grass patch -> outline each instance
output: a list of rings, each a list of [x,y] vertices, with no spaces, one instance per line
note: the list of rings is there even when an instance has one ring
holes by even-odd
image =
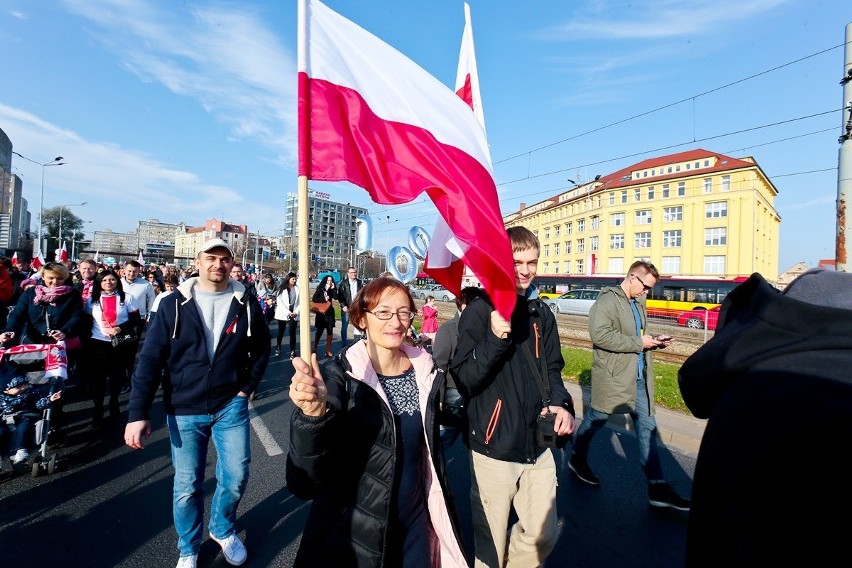
[[[685,413],[690,413],[681,396],[677,380],[677,374],[680,366],[672,364],[654,361],[654,369],[656,377],[655,386],[655,402],[658,406]],[[562,346],[562,353],[565,363],[562,375],[564,380],[579,384],[588,388],[591,384],[592,351],[588,350]]]

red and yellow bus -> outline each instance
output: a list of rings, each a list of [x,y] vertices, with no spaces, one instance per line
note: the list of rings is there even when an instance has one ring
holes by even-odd
[[[662,275],[647,297],[646,306],[649,315],[660,317],[675,317],[686,311],[697,309],[710,309],[720,304],[731,290],[748,278],[743,276],[730,279],[707,277],[690,277],[680,276],[670,277]],[[575,275],[544,275],[540,274],[535,277],[534,284],[538,287],[540,292],[551,293],[561,293],[576,289],[599,289],[620,284],[625,276],[595,275],[591,276]]]

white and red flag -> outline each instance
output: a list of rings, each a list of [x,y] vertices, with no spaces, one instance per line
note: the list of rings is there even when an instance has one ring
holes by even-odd
[[[60,249],[58,257],[61,262],[65,262],[68,261],[68,253],[66,248],[66,244],[63,240],[61,249]]]
[[[438,217],[424,264],[424,270],[439,282],[451,282],[443,285],[458,296],[460,292],[460,286],[464,271],[464,258],[468,248],[465,243],[458,240],[443,217]],[[472,27],[469,4],[465,3],[465,25],[463,33],[455,86],[456,93],[472,110],[485,134],[485,124],[474,48]]]
[[[11,259],[11,263],[14,265],[17,264],[18,260],[18,256],[17,251],[15,251]]]
[[[464,261],[479,278],[498,311],[508,319],[516,300],[511,246],[502,221],[484,129],[464,101],[443,84],[392,47],[315,0],[299,0],[298,94],[299,98],[299,176],[321,181],[348,181],[367,190],[374,201],[383,204],[407,203],[426,191],[464,251]],[[459,290],[460,281],[444,281],[445,274],[436,274],[434,278],[449,289]]]
[[[140,250],[138,256],[137,260],[144,268],[145,264],[143,256],[142,251],[143,250]]]
[[[44,257],[40,249],[39,248],[38,254],[32,259],[31,263],[31,267],[34,271],[38,271],[40,268],[46,264]]]

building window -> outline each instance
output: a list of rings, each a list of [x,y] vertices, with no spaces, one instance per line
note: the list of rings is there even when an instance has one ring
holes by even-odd
[[[599,227],[600,223],[600,219],[598,215],[596,215],[591,217],[591,229],[596,231]]]
[[[670,185],[668,184],[663,184],[662,187],[662,198],[668,198],[670,195]]]
[[[655,190],[654,186],[649,186],[648,189],[648,200],[654,200],[655,196]]]
[[[571,241],[565,241],[564,246],[565,244],[565,254],[570,254],[572,251],[572,245]]]
[[[577,260],[576,263],[576,273],[579,274],[583,274],[584,272],[584,261],[582,260]]]
[[[554,226],[554,234],[556,238],[559,238],[561,233],[561,225],[558,224]]]
[[[609,205],[614,205],[615,203],[615,194],[614,192],[610,192],[609,195]]]
[[[726,227],[718,227],[716,228],[709,228],[705,229],[704,242],[705,246],[722,246],[726,245]]]
[[[639,202],[641,199],[641,188],[638,188],[634,189],[634,202]]]
[[[557,256],[557,258],[560,254],[560,243],[557,242],[553,244],[553,248],[554,256]]]
[[[545,239],[549,239],[550,237],[550,227],[548,227],[544,229],[544,237]]]
[[[549,257],[550,255],[550,245],[544,245],[543,250],[543,256],[545,257]]]
[[[679,256],[662,256],[662,272],[666,274],[672,274],[670,275],[680,274],[681,270],[681,260]]]
[[[682,239],[681,230],[673,230],[669,231],[663,231],[663,247],[666,248],[680,247]]]
[[[722,218],[727,217],[727,201],[721,201],[719,202],[709,202],[705,204],[705,218]]]
[[[590,251],[594,252],[598,250],[599,246],[599,237],[597,236],[592,236],[590,240]]]
[[[571,222],[567,222],[566,224],[565,222],[566,235],[571,235],[572,233],[573,223]]]
[[[566,274],[570,274],[571,272],[571,261],[569,260],[564,262],[566,263],[564,264],[565,268],[565,272]]]
[[[721,190],[724,192],[730,191],[731,180],[730,175],[729,175],[722,176]]]
[[[625,222],[625,215],[624,211],[619,213],[615,213],[611,214],[611,220],[610,225],[614,227],[624,226]]]
[[[704,193],[707,194],[712,192],[712,178],[704,178],[703,183]]]
[[[652,214],[651,210],[639,210],[635,212],[635,224],[639,225],[646,224],[651,224],[652,220]]]
[[[664,222],[671,222],[682,221],[682,206],[676,206],[672,207],[668,207],[664,208]]]
[[[610,237],[610,250],[620,250],[624,249],[625,241],[624,234],[611,234]]]
[[[550,266],[551,265],[547,262],[546,261],[543,265],[543,273],[548,273]]]
[[[686,194],[685,182],[678,182],[678,184],[677,195],[681,197],[685,196]]]
[[[622,190],[621,195],[621,202],[622,204],[626,204],[628,201],[628,197],[627,190]]]
[[[558,274],[559,272],[559,263],[557,262],[556,261],[553,265],[552,274]]]
[[[725,255],[709,255],[704,257],[704,274],[725,274]]]
[[[581,233],[585,231],[585,219],[579,219],[577,222],[577,227],[578,233]]]
[[[584,252],[585,249],[584,244],[584,239],[580,238],[582,239],[577,239],[577,252],[580,253]]]
[[[610,258],[609,261],[608,272],[611,274],[623,274],[625,269],[624,266],[624,260],[622,256],[617,258]]]
[[[634,248],[651,248],[651,232],[635,232]]]

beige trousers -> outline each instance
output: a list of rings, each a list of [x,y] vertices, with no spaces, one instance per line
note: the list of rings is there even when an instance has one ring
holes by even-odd
[[[558,538],[558,521],[556,507],[557,475],[552,451],[547,449],[531,464],[507,462],[493,459],[472,451],[472,471],[471,494],[472,520],[474,529],[475,563],[476,568],[531,568],[542,565],[555,546]],[[519,520],[512,526],[507,543],[507,533],[510,511],[513,506]]]

